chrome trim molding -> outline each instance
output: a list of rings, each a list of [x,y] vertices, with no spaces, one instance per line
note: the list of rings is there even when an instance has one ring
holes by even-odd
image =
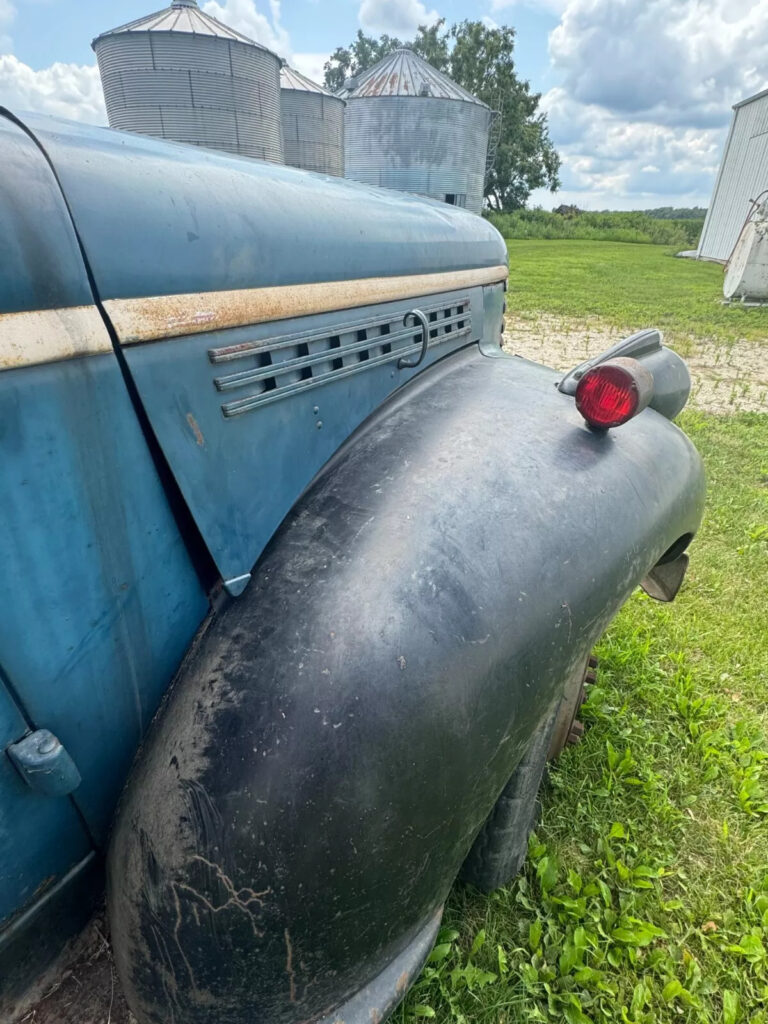
[[[103,304],[121,343],[125,345],[349,309],[502,282],[507,279],[508,269],[505,264],[492,267],[418,275],[368,278],[294,285],[126,299],[108,299]]]
[[[94,305],[62,308],[9,313],[0,313],[0,371],[46,363],[83,356],[113,352],[111,340],[98,309]]]

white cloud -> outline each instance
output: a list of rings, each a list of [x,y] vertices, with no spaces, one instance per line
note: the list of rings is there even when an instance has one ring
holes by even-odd
[[[47,68],[35,70],[20,61],[14,55],[1,55],[0,60],[0,104],[15,112],[28,111],[48,114],[98,124],[106,124],[107,120],[100,80],[96,66],[56,63]]]
[[[324,77],[324,65],[329,60],[330,53],[308,53],[294,53],[291,62],[292,66],[301,73],[318,83],[322,85]]]
[[[90,66],[67,63],[57,63],[36,71],[12,54],[13,44],[9,33],[17,12],[10,0],[0,0],[0,104],[15,112],[31,111],[99,124],[106,124],[106,114],[100,80],[95,64]]]
[[[734,102],[768,86],[768,0],[521,0],[529,5],[560,11],[560,19],[548,42],[553,75],[560,84],[542,100],[549,112],[551,137],[562,157],[562,189],[555,199],[593,208],[707,204]],[[510,6],[517,0],[491,0],[492,11]],[[552,205],[541,193],[534,198]]]
[[[596,104],[628,118],[682,126],[716,127],[728,123],[731,104],[768,84],[768,0],[620,0],[569,0],[560,22],[550,37],[550,53],[554,67],[562,76],[562,84],[573,98],[587,104]]]
[[[431,25],[440,19],[437,10],[427,10],[421,0],[363,0],[359,8],[358,19],[361,26],[365,31],[375,33],[386,33],[397,36],[409,36],[414,35],[420,25]]]
[[[287,59],[291,57],[290,36],[281,23],[281,0],[268,0],[269,16],[257,9],[255,0],[223,0],[222,4],[214,0],[209,0],[202,5],[203,10],[224,23],[279,54]]]
[[[673,126],[641,120],[630,120],[599,105],[580,103],[559,86],[543,96],[542,105],[548,114],[552,138],[562,158],[562,188],[553,199],[552,194],[538,193],[531,201],[550,206],[569,201],[586,208],[636,208],[665,205],[684,206],[706,204],[717,168],[724,135],[724,129]]]

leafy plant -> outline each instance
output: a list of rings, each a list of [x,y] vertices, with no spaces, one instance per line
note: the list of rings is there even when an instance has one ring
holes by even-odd
[[[655,218],[647,211],[605,211],[601,212],[579,211],[578,216],[566,215],[558,211],[551,212],[536,208],[532,209],[518,209],[501,213],[491,212],[487,216],[504,237],[510,239],[565,239],[645,243],[672,246],[679,249],[696,247],[703,225],[703,219],[686,218],[677,220]]]

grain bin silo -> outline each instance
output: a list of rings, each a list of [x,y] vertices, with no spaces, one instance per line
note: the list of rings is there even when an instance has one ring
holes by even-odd
[[[281,99],[284,151],[286,164],[321,173],[338,176],[344,176],[344,101],[335,96],[295,70],[285,65],[281,72]]]
[[[490,108],[410,50],[399,48],[367,71],[347,82],[338,95],[348,101],[345,116],[345,173],[348,178],[369,184],[418,193],[480,213],[482,208],[491,116]]]
[[[170,7],[107,32],[93,40],[104,91],[110,127],[283,163],[283,152],[280,113],[280,57],[200,10],[194,0],[174,0]]]

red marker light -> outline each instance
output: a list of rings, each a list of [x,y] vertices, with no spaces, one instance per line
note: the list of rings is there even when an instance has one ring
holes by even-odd
[[[575,395],[576,407],[590,426],[603,430],[623,424],[639,413],[648,405],[653,393],[653,376],[636,359],[618,358],[594,367],[587,371],[578,383]]]

